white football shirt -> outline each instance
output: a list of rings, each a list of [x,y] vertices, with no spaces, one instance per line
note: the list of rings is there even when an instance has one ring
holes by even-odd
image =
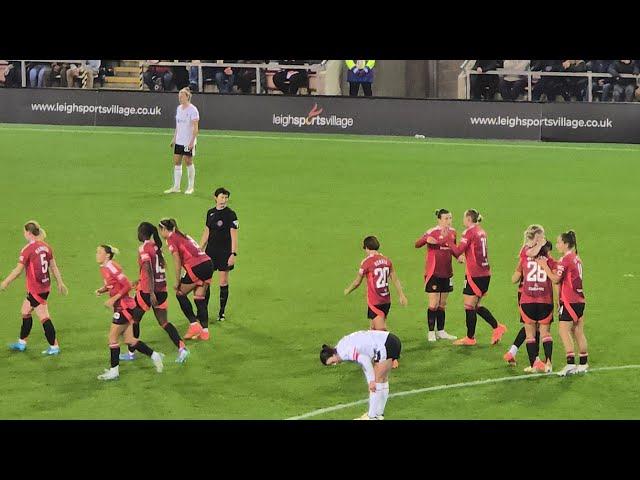
[[[358,331],[344,337],[336,344],[336,349],[339,357],[344,361],[350,361],[359,363],[363,369],[367,381],[373,381],[375,378],[372,362],[386,360],[387,358],[385,343],[389,334],[388,331],[369,330],[367,331]]]
[[[195,120],[199,120],[199,113],[197,108],[192,103],[185,108],[181,105],[177,106],[176,117],[176,138],[175,143],[178,145],[187,146],[191,143],[193,133],[192,122]]]

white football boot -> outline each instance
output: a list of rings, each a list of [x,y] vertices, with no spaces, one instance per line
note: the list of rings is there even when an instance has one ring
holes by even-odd
[[[457,339],[457,337],[449,334],[444,330],[440,330],[442,331],[437,331],[436,334],[437,339],[453,340]]]

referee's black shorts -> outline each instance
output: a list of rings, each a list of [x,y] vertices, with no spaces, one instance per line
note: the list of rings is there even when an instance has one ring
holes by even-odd
[[[216,249],[206,250],[207,255],[212,259],[214,270],[221,271],[229,271],[234,269],[234,266],[229,266],[227,262],[231,254],[231,250]]]

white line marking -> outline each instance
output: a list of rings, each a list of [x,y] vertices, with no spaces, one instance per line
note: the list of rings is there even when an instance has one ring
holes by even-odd
[[[640,153],[640,148],[616,148],[597,146],[576,146],[561,144],[541,144],[505,143],[486,143],[454,142],[431,140],[414,141],[410,137],[406,141],[369,138],[356,139],[352,138],[334,138],[298,137],[285,135],[279,136],[252,135],[214,134],[200,133],[198,137],[211,137],[239,139],[279,140],[290,141],[313,141],[363,143],[422,145],[451,146],[472,147],[523,148],[547,149],[585,150],[594,151],[633,152]],[[12,131],[16,132],[25,131],[61,133],[92,133],[118,135],[144,135],[171,136],[171,132],[164,133],[160,132],[136,131],[93,130],[88,126],[86,130],[45,128],[34,128],[30,127],[22,128],[0,126],[0,131]]]
[[[529,374],[474,381],[462,383],[435,386],[400,392],[390,394],[388,398],[407,396],[421,393],[473,386],[519,380],[537,378],[546,378],[559,377],[553,374]],[[320,409],[309,412],[302,415],[288,418],[285,420],[296,420],[303,419],[343,409],[362,404],[368,404],[369,398],[365,399],[343,404],[339,404],[334,406]],[[625,365],[621,366],[602,367],[589,369],[589,372],[607,371],[640,368],[640,365]]]

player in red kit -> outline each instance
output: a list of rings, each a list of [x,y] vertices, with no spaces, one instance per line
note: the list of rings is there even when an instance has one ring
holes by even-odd
[[[556,263],[546,247],[547,242],[543,235],[539,235],[534,247],[521,249],[519,262],[522,279],[522,290],[519,302],[519,309],[526,333],[526,342],[529,359],[529,367],[525,368],[525,372],[531,373],[538,372],[548,373],[552,371],[552,366],[551,362],[553,343],[550,331],[550,326],[553,321],[553,292],[552,281],[544,270],[538,263],[537,259],[543,259],[553,267]],[[545,364],[537,357],[539,349],[536,340],[538,329],[545,355]]]
[[[162,252],[162,241],[156,227],[148,222],[142,222],[139,226],[137,232],[138,240],[143,243],[138,250],[138,264],[140,268],[140,278],[135,284],[136,289],[133,330],[134,337],[139,339],[140,331],[140,322],[146,312],[152,309],[158,323],[166,332],[178,350],[178,356],[175,363],[184,363],[190,353],[185,347],[184,343],[176,328],[167,318],[167,290],[165,272],[165,262]],[[135,360],[135,348],[130,345],[128,353],[120,356],[120,360]]]
[[[192,339],[209,340],[208,319],[208,311],[206,299],[206,291],[209,287],[213,274],[213,264],[210,257],[203,251],[194,239],[184,234],[179,230],[175,219],[162,219],[159,224],[160,235],[166,240],[175,262],[176,283],[175,287],[177,299],[183,312],[190,323],[189,329],[184,336],[185,339]],[[192,290],[194,294],[194,301],[197,311],[197,317],[193,312],[193,308],[187,296]],[[182,269],[186,271],[181,278]]]
[[[367,236],[362,243],[367,256],[361,263],[355,280],[343,292],[347,295],[359,287],[363,279],[367,278],[367,316],[370,321],[370,330],[387,330],[386,321],[391,305],[391,296],[389,286],[389,279],[393,282],[398,292],[400,304],[407,305],[407,300],[392,263],[390,259],[379,253],[380,244],[376,236]]]
[[[415,242],[415,248],[420,248],[426,245],[427,251],[425,260],[424,287],[428,297],[427,321],[428,325],[428,341],[433,342],[439,339],[454,340],[458,337],[448,334],[445,330],[445,310],[449,293],[453,290],[453,284],[452,255],[450,247],[446,245],[447,240],[455,244],[456,240],[456,231],[451,227],[452,219],[451,213],[445,209],[439,209],[434,212],[438,220],[438,225],[430,229]],[[435,330],[437,322],[437,333]]]
[[[578,255],[576,235],[572,229],[558,236],[556,246],[562,257],[557,264],[555,270],[543,258],[537,261],[553,282],[560,285],[559,314],[559,332],[566,352],[567,364],[558,374],[562,376],[575,373],[583,373],[588,371],[588,362],[587,341],[584,331],[584,321],[585,297],[583,287],[583,272],[582,261]],[[574,339],[579,349],[579,365],[575,365]]]
[[[522,293],[523,285],[522,264],[520,260],[523,255],[536,246],[541,238],[544,238],[544,229],[541,225],[533,224],[528,227],[524,234],[524,243],[520,250],[516,267],[512,277],[512,283],[518,283],[517,303],[519,311],[520,300]],[[520,321],[523,325],[517,334],[512,345],[509,349],[503,356],[504,360],[510,365],[516,366],[516,355],[519,349],[526,339],[526,334],[524,326],[524,322],[521,315],[519,316]],[[551,242],[547,243],[540,252],[544,255],[551,251]],[[539,329],[536,334],[536,349],[539,350],[540,336]],[[532,257],[534,252],[530,252]]]
[[[68,292],[54,258],[53,250],[44,240],[46,233],[42,227],[35,221],[29,221],[24,226],[24,236],[28,243],[21,251],[17,265],[11,273],[0,284],[0,291],[3,291],[25,270],[27,297],[23,302],[21,310],[22,318],[22,325],[18,341],[10,345],[10,349],[18,351],[25,351],[27,346],[27,340],[32,328],[32,314],[34,310],[42,325],[49,347],[41,353],[48,355],[57,355],[60,351],[56,336],[56,332],[50,317],[47,301],[51,287],[51,280],[49,272],[52,272],[57,283],[59,292],[65,296]]]
[[[502,336],[507,330],[505,325],[499,324],[487,308],[478,304],[488,291],[491,275],[488,258],[487,237],[486,232],[478,225],[482,221],[482,217],[477,210],[471,209],[464,213],[463,222],[466,228],[458,245],[447,240],[446,244],[450,247],[452,252],[457,258],[465,254],[465,285],[463,293],[467,330],[467,336],[454,341],[454,345],[476,345],[475,331],[478,314],[493,328],[491,344],[495,344],[499,342]]]
[[[110,245],[99,245],[96,250],[96,261],[100,266],[100,271],[104,284],[94,292],[98,296],[108,293],[110,298],[105,302],[104,306],[113,312],[112,323],[109,334],[110,363],[111,369],[105,369],[104,373],[98,376],[98,380],[114,380],[119,378],[119,366],[120,350],[119,339],[122,335],[126,343],[142,353],[150,357],[159,373],[163,370],[163,354],[154,351],[147,345],[133,336],[133,312],[136,306],[135,300],[128,295],[133,286],[123,272],[119,264],[112,260],[119,251]]]

